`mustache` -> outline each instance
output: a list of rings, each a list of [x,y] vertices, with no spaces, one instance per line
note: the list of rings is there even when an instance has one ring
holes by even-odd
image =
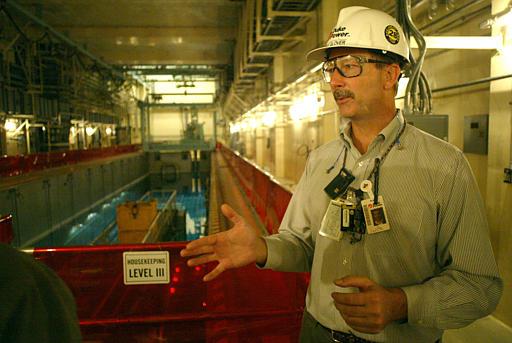
[[[345,98],[355,98],[355,94],[352,91],[345,89],[338,88],[333,91],[333,95],[336,101],[337,100]]]

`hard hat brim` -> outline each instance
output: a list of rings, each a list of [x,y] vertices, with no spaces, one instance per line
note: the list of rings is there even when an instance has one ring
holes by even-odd
[[[405,57],[388,50],[381,50],[366,46],[358,46],[354,45],[350,46],[340,46],[326,46],[314,49],[310,51],[306,54],[306,61],[317,61],[321,62],[327,60],[327,52],[329,49],[344,48],[352,48],[363,49],[371,51],[381,51],[384,53],[388,52],[394,54],[399,57],[403,59],[405,63],[409,63],[409,58],[405,58]]]
[[[326,59],[326,55],[327,49],[331,48],[329,47],[322,47],[311,50],[307,53],[306,58],[307,61],[325,61]]]

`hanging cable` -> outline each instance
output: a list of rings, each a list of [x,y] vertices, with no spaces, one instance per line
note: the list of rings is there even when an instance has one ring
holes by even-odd
[[[426,53],[426,43],[421,33],[414,24],[411,15],[411,0],[397,0],[397,19],[403,28],[408,40],[414,39],[417,43],[419,51],[417,60],[410,50],[410,59],[411,63],[408,71],[409,81],[405,92],[404,111],[407,114],[431,114],[432,110],[432,96],[426,75],[422,71],[422,67]]]

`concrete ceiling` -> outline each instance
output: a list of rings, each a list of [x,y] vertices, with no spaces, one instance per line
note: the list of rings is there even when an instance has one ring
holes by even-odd
[[[239,17],[243,1],[215,0],[44,0],[18,0],[17,3],[34,14],[59,32],[63,33],[109,64],[125,65],[144,64],[192,64],[223,65],[232,64],[232,58]]]

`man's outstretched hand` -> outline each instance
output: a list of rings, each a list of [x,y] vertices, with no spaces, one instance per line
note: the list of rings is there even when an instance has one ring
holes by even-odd
[[[241,267],[253,263],[264,264],[267,257],[267,249],[266,244],[261,236],[252,228],[247,224],[245,220],[228,205],[224,204],[220,207],[223,213],[234,225],[231,229],[190,242],[180,253],[180,256],[190,258],[187,263],[188,266],[194,266],[203,264],[214,261],[220,262],[211,272],[204,276],[203,281],[208,281],[212,280],[228,269]]]

